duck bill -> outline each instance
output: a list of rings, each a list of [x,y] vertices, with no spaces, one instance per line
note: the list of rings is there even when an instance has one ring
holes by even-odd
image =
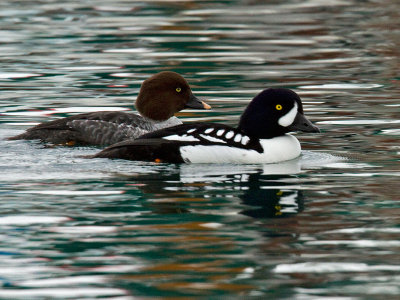
[[[202,109],[207,109],[205,110],[211,109],[211,106],[204,102],[199,99],[191,93],[190,97],[188,102],[186,103],[185,108]]]
[[[293,122],[290,126],[288,126],[289,131],[300,131],[314,133],[319,133],[320,131],[318,127],[314,125],[302,114],[298,112]]]

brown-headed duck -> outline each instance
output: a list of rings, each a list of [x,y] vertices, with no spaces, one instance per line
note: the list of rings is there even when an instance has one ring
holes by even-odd
[[[39,124],[27,130],[22,134],[9,138],[9,140],[28,139],[26,140],[38,139],[44,142],[60,145],[109,145],[129,139],[134,139],[144,134],[167,127],[183,124],[174,114],[185,108],[202,109],[210,109],[211,107],[194,96],[188,82],[180,75],[171,71],[163,71],[152,76],[143,82],[136,100],[135,106],[140,114],[117,111],[105,111],[85,113]]]

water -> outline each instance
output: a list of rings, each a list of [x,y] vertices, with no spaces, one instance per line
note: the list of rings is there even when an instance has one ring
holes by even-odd
[[[189,1],[46,1],[1,1],[0,6],[0,195],[0,273],[0,299],[128,299],[148,297],[222,297],[284,299],[396,299],[400,293],[399,235],[400,231],[399,154],[399,39],[399,4],[397,0],[374,1]],[[31,141],[4,141],[5,137],[12,136],[37,123],[82,112],[113,109],[122,110],[130,109],[143,79],[161,70],[176,70],[188,79],[194,92],[213,106],[213,111],[184,111],[178,115],[185,121],[212,121],[235,125],[247,102],[265,87],[286,87],[294,89],[303,99],[306,113],[322,130],[321,134],[297,134],[303,146],[302,158],[277,165],[171,165],[101,159],[87,160],[80,156],[97,152],[97,148],[54,148]]]

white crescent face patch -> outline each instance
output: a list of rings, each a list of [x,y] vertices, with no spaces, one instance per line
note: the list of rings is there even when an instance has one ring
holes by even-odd
[[[296,102],[294,103],[294,107],[287,113],[280,118],[279,117],[278,124],[284,127],[286,127],[290,126],[293,122],[297,114],[298,110],[298,106]]]

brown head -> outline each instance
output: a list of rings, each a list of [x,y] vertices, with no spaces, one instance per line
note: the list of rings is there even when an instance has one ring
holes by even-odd
[[[185,108],[210,109],[211,107],[194,96],[187,81],[180,75],[174,72],[169,71],[165,71],[156,74],[147,79],[143,82],[135,104],[136,108],[142,116],[158,121],[166,120],[173,116],[177,112]]]

